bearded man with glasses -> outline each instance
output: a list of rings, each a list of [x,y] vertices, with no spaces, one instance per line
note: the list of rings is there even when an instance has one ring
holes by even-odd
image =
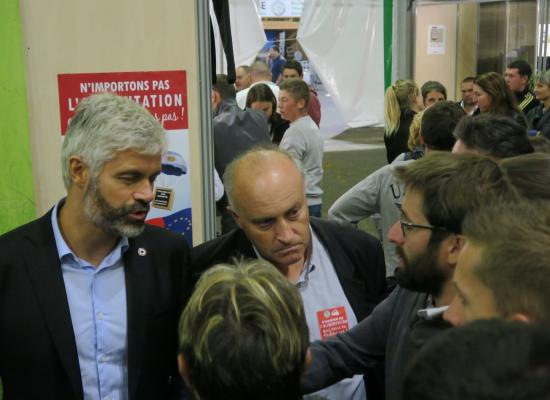
[[[451,325],[442,318],[442,314],[454,297],[453,274],[463,243],[461,232],[462,222],[467,214],[477,209],[482,204],[489,204],[494,201],[513,200],[515,195],[498,165],[488,158],[465,154],[432,153],[408,166],[396,168],[395,174],[403,182],[405,190],[400,219],[389,229],[388,239],[396,245],[400,263],[396,275],[399,284],[389,297],[377,306],[370,316],[348,331],[324,342],[314,342],[311,347],[312,363],[302,381],[303,393],[309,393],[346,377],[365,372],[374,365],[385,362],[385,399],[394,400],[401,399],[401,388],[404,369],[408,361],[426,341]]]

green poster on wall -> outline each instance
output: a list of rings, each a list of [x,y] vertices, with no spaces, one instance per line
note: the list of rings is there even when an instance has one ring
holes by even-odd
[[[0,3],[0,53],[2,57],[0,64],[0,108],[3,114],[0,123],[0,234],[16,227],[35,218],[35,205],[29,136],[29,131],[24,68],[24,59],[19,8],[19,0],[5,0]]]

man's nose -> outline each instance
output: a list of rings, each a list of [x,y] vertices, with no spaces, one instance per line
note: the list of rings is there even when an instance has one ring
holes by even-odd
[[[136,200],[140,200],[149,203],[153,200],[154,196],[154,183],[149,181],[150,180],[145,180],[134,194],[135,201]]]
[[[294,232],[292,228],[292,226],[288,221],[284,220],[283,220],[277,223],[277,225],[276,229],[277,229],[276,233],[277,237],[278,240],[284,243],[291,243],[294,236]]]
[[[403,232],[402,231],[400,221],[396,221],[389,229],[387,235],[389,241],[397,245],[402,245],[404,242]]]

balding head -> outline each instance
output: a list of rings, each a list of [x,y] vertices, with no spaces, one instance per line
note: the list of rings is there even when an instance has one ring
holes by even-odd
[[[291,265],[303,265],[307,257],[310,244],[309,217],[304,188],[304,175],[291,156],[276,148],[255,148],[244,154],[229,164],[224,175],[224,183],[230,204],[229,208],[236,222],[260,254],[274,264],[286,275]]]
[[[289,179],[296,176],[301,184],[295,188],[304,193],[304,176],[303,171],[299,163],[286,152],[279,149],[275,146],[268,145],[254,148],[235,159],[227,167],[223,176],[224,187],[227,195],[230,206],[234,209],[238,208],[241,194],[257,188],[262,188],[269,185],[282,184],[286,186],[290,184]]]
[[[251,69],[251,79],[253,83],[261,81],[271,81],[271,73],[268,66],[265,62],[259,61],[257,61],[252,64]]]

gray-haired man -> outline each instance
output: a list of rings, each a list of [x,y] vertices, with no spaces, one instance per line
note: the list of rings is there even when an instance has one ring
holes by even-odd
[[[145,109],[129,99],[106,93],[89,96],[80,103],[70,123],[62,148],[62,170],[67,196],[44,216],[0,237],[0,374],[4,387],[4,398],[99,399],[138,399],[169,398],[177,385],[177,322],[184,299],[184,273],[188,257],[187,245],[183,237],[144,223],[153,195],[153,184],[161,169],[161,156],[165,146],[163,128]]]

